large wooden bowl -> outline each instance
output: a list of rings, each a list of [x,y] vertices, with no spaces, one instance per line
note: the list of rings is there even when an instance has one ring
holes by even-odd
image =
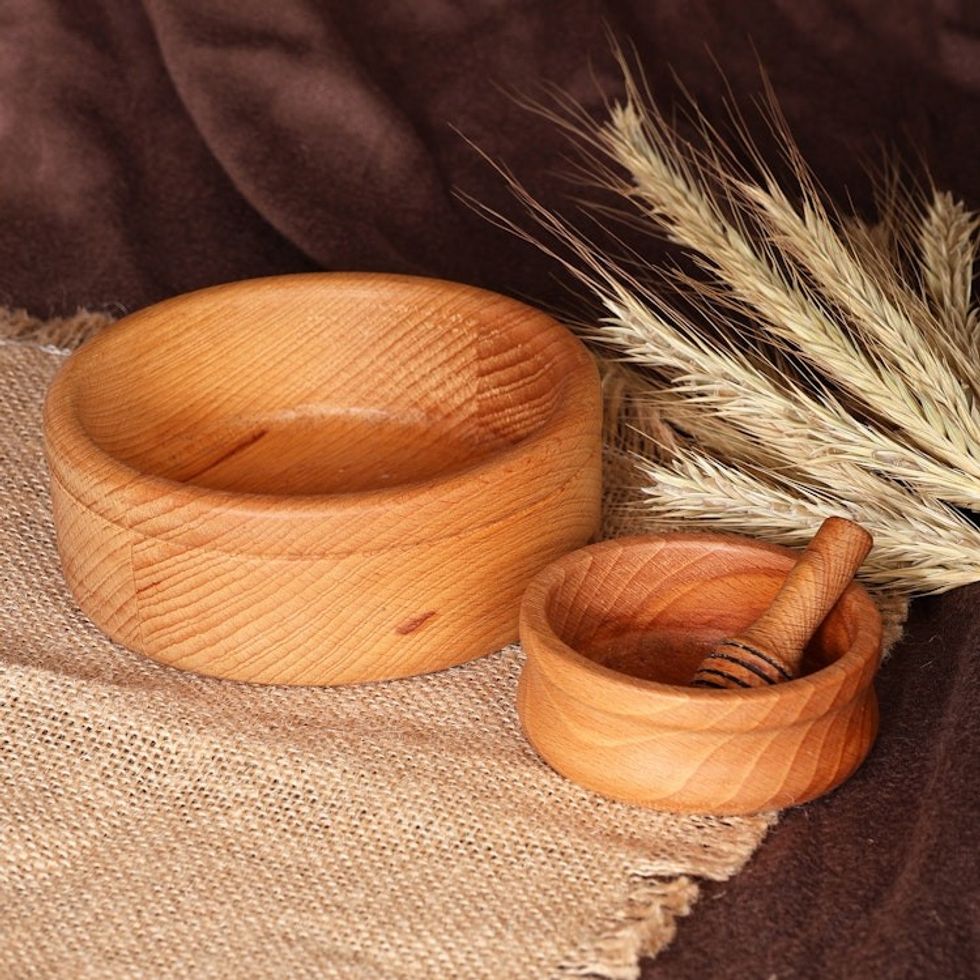
[[[267,683],[327,684],[406,676],[464,662],[516,639],[519,599],[530,577],[552,559],[586,542],[597,528],[600,492],[600,394],[595,367],[581,344],[549,317],[511,299],[461,285],[419,278],[362,274],[315,274],[273,278],[215,287],[165,302],[127,317],[75,353],[58,375],[46,400],[45,427],[59,548],[67,580],[81,608],[111,637],[166,664],[223,677]]]
[[[796,558],[794,552],[737,536],[688,533],[620,539],[591,546],[559,559],[531,581],[521,608],[521,638],[528,656],[519,685],[519,712],[527,737],[547,763],[577,783],[618,799],[662,809],[723,814],[748,813],[800,803],[832,789],[853,773],[869,751],[877,729],[877,705],[872,682],[880,658],[881,624],[877,608],[860,585],[850,586],[810,643],[799,678],[764,688],[728,691],[687,687],[700,661],[721,638],[735,635],[764,611]]]

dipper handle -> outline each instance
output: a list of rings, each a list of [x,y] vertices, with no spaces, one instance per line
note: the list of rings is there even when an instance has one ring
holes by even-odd
[[[805,646],[847,587],[869,552],[873,541],[871,535],[860,526],[843,518],[832,517],[825,520],[786,578],[769,607],[754,623],[736,637],[722,642],[702,663],[692,681],[692,686],[727,689],[765,686],[792,679],[798,669]]]

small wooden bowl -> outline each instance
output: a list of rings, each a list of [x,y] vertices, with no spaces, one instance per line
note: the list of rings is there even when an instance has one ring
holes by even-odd
[[[463,285],[410,277],[363,274],[314,274],[279,277],[215,287],[161,303],[121,320],[70,358],[53,383],[46,403],[45,428],[59,546],[66,578],[80,606],[111,638],[163,662],[210,675],[264,683],[330,684],[407,676],[464,662],[516,639],[519,599],[530,577],[555,557],[587,542],[598,526],[600,494],[601,407],[597,371],[583,346],[549,316],[507,298]]]
[[[723,814],[747,813],[805,802],[833,788],[852,774],[868,753],[877,729],[877,705],[872,682],[880,657],[881,623],[878,610],[863,588],[852,583],[806,650],[801,677],[775,686],[733,692],[686,687],[703,657],[724,637],[734,635],[763,613],[795,560],[794,552],[739,536],[681,533],[612,540],[566,555],[541,572],[529,585],[521,609],[521,638],[528,658],[520,679],[518,707],[526,735],[545,761],[571,780],[607,796],[660,809]]]

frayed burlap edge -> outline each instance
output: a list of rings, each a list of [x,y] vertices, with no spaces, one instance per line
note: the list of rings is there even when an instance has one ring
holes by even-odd
[[[114,321],[114,317],[108,313],[81,309],[72,315],[41,320],[22,309],[0,308],[0,341],[8,343],[19,343],[66,352],[74,349]]]
[[[690,913],[697,900],[700,888],[691,876],[658,873],[658,868],[635,868],[624,883],[623,900],[596,929],[558,968],[559,977],[594,977],[603,980],[635,980],[640,975],[642,958],[653,958],[670,944],[677,932],[678,920]],[[0,344],[21,344],[66,354],[113,322],[114,316],[104,312],[80,310],[73,315],[45,320],[31,316],[27,311],[0,308]],[[721,882],[739,873],[779,818],[776,812],[752,818],[731,818],[733,854],[728,862],[722,860],[707,876]],[[907,609],[905,601],[893,600],[883,605],[886,653],[900,636]],[[616,481],[625,476],[617,456],[607,468],[607,502],[619,504],[635,489]]]
[[[688,876],[666,880],[635,878],[625,905],[597,938],[577,952],[576,957],[562,966],[563,974],[570,977],[596,977],[605,980],[634,980],[638,976],[640,959],[654,955],[669,944],[677,932],[677,919],[688,915],[697,899],[699,888]]]

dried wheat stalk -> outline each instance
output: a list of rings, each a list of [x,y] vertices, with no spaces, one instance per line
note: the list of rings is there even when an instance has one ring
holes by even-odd
[[[877,543],[863,577],[881,592],[901,595],[938,592],[980,580],[980,531],[957,507],[980,512],[980,381],[976,365],[979,314],[970,304],[979,219],[945,193],[924,203],[894,182],[882,222],[874,225],[838,213],[825,201],[772,100],[769,118],[790,166],[793,187],[783,188],[742,127],[733,150],[694,107],[692,114],[701,138],[696,146],[677,135],[627,70],[625,101],[611,107],[607,121],[597,125],[569,102],[545,113],[578,139],[591,181],[621,196],[627,221],[640,221],[684,250],[701,274],[656,276],[636,253],[618,256],[597,245],[578,228],[541,207],[505,174],[541,230],[533,236],[490,211],[490,217],[523,234],[564,264],[602,306],[602,314],[583,333],[606,357],[627,367],[606,370],[609,474],[617,486],[608,518],[610,532],[671,527],[710,527],[749,533],[790,545],[804,544],[825,515],[839,512],[871,528]],[[683,306],[664,297],[670,279],[686,291]],[[613,211],[596,206],[595,217],[608,228]]]

